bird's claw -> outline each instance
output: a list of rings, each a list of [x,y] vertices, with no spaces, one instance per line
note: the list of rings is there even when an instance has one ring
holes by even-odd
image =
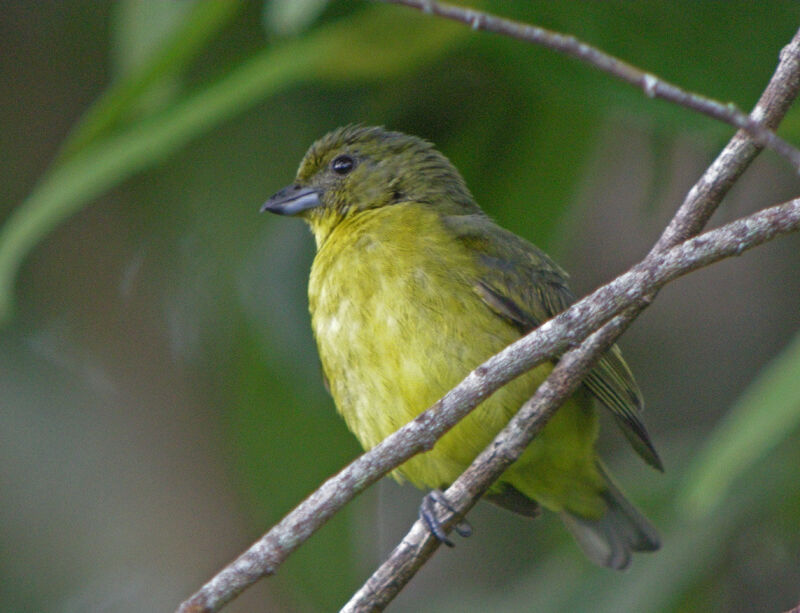
[[[441,542],[449,547],[454,547],[454,543],[447,537],[437,516],[434,506],[438,504],[455,515],[456,511],[444,495],[440,490],[433,490],[424,497],[420,506],[419,514],[420,518],[428,527],[431,533]],[[457,534],[463,537],[469,537],[472,533],[471,525],[465,520],[460,520],[453,528]]]

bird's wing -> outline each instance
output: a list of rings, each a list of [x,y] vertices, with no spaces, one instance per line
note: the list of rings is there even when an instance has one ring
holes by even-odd
[[[567,274],[543,252],[523,239],[491,222],[483,214],[447,216],[443,221],[458,241],[465,245],[476,259],[477,277],[474,282],[474,289],[489,308],[518,328],[521,334],[526,333],[563,311],[575,300],[567,285]],[[622,431],[638,454],[648,463],[662,471],[663,466],[639,416],[643,406],[642,395],[618,348],[614,345],[600,360],[584,381],[585,385],[598,400],[611,411]]]

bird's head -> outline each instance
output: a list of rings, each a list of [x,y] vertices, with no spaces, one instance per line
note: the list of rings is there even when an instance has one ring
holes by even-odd
[[[319,246],[340,222],[368,210],[411,202],[418,202],[442,208],[444,213],[475,212],[476,206],[459,173],[451,163],[428,142],[416,137],[375,127],[352,125],[332,131],[314,143],[303,158],[293,184],[274,194],[260,209],[278,214],[301,216],[309,223]]]

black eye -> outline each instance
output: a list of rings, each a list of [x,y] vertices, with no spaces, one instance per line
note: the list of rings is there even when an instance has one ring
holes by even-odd
[[[352,171],[355,166],[355,161],[350,155],[341,155],[332,160],[331,167],[333,171],[340,175],[345,175]]]

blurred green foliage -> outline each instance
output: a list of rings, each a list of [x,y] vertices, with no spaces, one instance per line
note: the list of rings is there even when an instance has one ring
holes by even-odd
[[[2,541],[0,547],[1,597],[11,610],[158,610],[175,604],[359,451],[323,391],[305,305],[305,279],[312,255],[312,242],[298,222],[255,217],[260,202],[289,181],[307,146],[322,133],[347,122],[374,123],[427,137],[452,159],[485,209],[498,221],[572,263],[579,284],[599,283],[638,257],[613,267],[613,255],[631,246],[641,255],[706,162],[733,130],[658,100],[554,53],[396,7],[351,0],[260,2],[123,0],[109,3],[8,3],[0,30],[4,91],[2,227],[0,231],[1,429],[10,439],[0,447]],[[482,509],[475,510],[477,534],[452,552],[442,552],[397,600],[396,610],[679,611],[789,609],[800,596],[800,492],[798,354],[798,242],[794,237],[760,255],[724,265],[681,295],[666,290],[628,339],[649,404],[648,422],[669,467],[666,477],[649,474],[624,450],[614,472],[663,530],[664,552],[637,560],[631,573],[619,577],[588,566],[554,522],[525,523]],[[796,1],[616,2],[481,2],[487,10],[571,34],[684,87],[749,109],[770,77],[780,51],[800,21]],[[342,604],[412,520],[418,493],[392,490],[356,501],[293,556],[255,600],[234,603],[229,610],[331,610]],[[754,171],[766,177],[736,189],[730,217],[796,195],[797,181],[773,155]],[[585,202],[598,188],[637,185],[638,202]],[[791,110],[781,136],[800,143],[800,111]],[[165,571],[135,574],[152,556],[162,557]],[[149,458],[138,473],[123,458]],[[610,229],[600,222],[622,216],[625,224]],[[104,517],[109,533],[88,527]],[[210,538],[228,523],[234,533]],[[120,509],[141,509],[135,520]],[[632,150],[635,165],[621,167]]]

